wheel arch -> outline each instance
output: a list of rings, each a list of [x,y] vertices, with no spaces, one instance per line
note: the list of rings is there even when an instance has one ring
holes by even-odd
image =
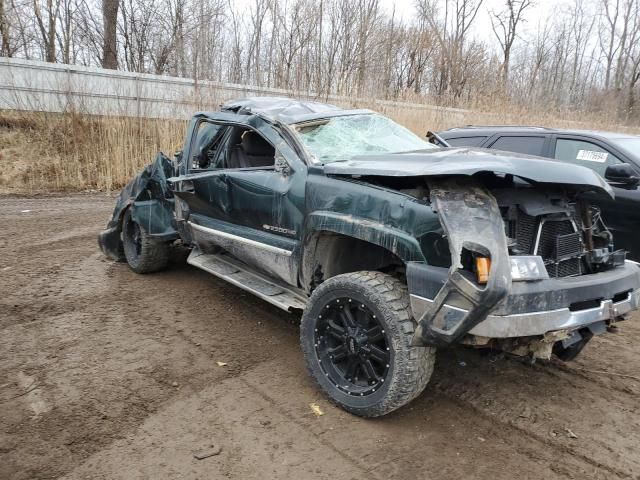
[[[408,261],[425,261],[417,240],[405,232],[377,222],[348,215],[329,213],[320,214],[315,213],[308,216],[303,245],[303,253],[300,266],[300,282],[307,291],[312,291],[318,284],[327,279],[340,274],[364,270],[374,270],[383,271],[395,267],[403,267]]]

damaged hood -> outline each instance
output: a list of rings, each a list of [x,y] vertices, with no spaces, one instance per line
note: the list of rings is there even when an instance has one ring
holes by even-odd
[[[351,160],[324,164],[324,172],[329,175],[411,177],[409,176],[444,176],[459,175],[470,176],[483,172],[512,175],[537,183],[568,185],[581,190],[592,190],[614,196],[612,189],[603,178],[593,171],[585,167],[529,156],[476,148],[441,148],[405,153],[354,156]]]

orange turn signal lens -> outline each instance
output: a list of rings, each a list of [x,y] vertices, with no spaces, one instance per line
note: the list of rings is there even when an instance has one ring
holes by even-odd
[[[490,258],[484,257],[476,257],[476,267],[477,277],[478,283],[483,284],[488,282],[490,268],[491,266],[491,262]]]

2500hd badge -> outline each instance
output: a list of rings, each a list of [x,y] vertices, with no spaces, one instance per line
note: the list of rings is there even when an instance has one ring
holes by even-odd
[[[524,156],[471,148],[438,148],[385,117],[368,110],[345,110],[329,105],[278,98],[250,98],[226,103],[219,112],[196,114],[190,122],[183,149],[173,161],[161,154],[122,190],[108,227],[99,236],[100,247],[110,258],[127,262],[136,273],[157,272],[167,264],[174,241],[192,249],[187,262],[248,291],[285,310],[302,313],[300,340],[308,369],[320,388],[336,403],[354,414],[370,417],[383,415],[408,403],[426,387],[434,367],[436,350],[455,343],[490,347],[536,358],[549,358],[553,353],[565,361],[575,357],[590,339],[637,308],[640,301],[640,267],[625,260],[625,251],[614,251],[612,239],[597,209],[584,199],[583,193],[611,195],[611,188],[591,169]]]

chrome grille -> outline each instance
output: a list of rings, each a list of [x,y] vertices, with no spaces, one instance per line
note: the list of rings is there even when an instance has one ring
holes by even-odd
[[[560,261],[572,258],[582,253],[582,244],[581,235],[575,231],[574,233],[562,234],[556,237],[555,255],[556,261]]]
[[[536,236],[538,222],[536,218],[518,211],[517,218],[512,220],[505,222],[507,236],[516,241],[518,253],[523,254],[532,254],[534,243]]]
[[[563,277],[581,275],[582,273],[582,261],[581,257],[575,257],[560,262],[555,264],[550,264],[547,268],[549,275],[553,277]]]
[[[575,229],[573,223],[569,220],[545,220],[542,223],[537,244],[537,249],[536,253],[546,260],[549,259],[556,259],[556,250],[559,237],[564,237],[575,233]],[[579,250],[573,252],[579,254]],[[562,246],[563,250],[565,250],[564,246]]]
[[[536,253],[542,257],[545,263],[548,273],[552,277],[562,277],[579,275],[583,272],[581,266],[582,262],[581,259],[583,252],[581,236],[576,230],[575,224],[569,219],[546,219],[542,223],[540,227],[538,246]]]
[[[550,277],[560,277],[573,276],[582,274],[582,257],[584,252],[581,234],[575,222],[570,218],[547,218],[529,216],[518,210],[517,220],[507,222],[506,228],[508,236],[516,240],[518,254],[529,254],[538,255],[542,257]]]

